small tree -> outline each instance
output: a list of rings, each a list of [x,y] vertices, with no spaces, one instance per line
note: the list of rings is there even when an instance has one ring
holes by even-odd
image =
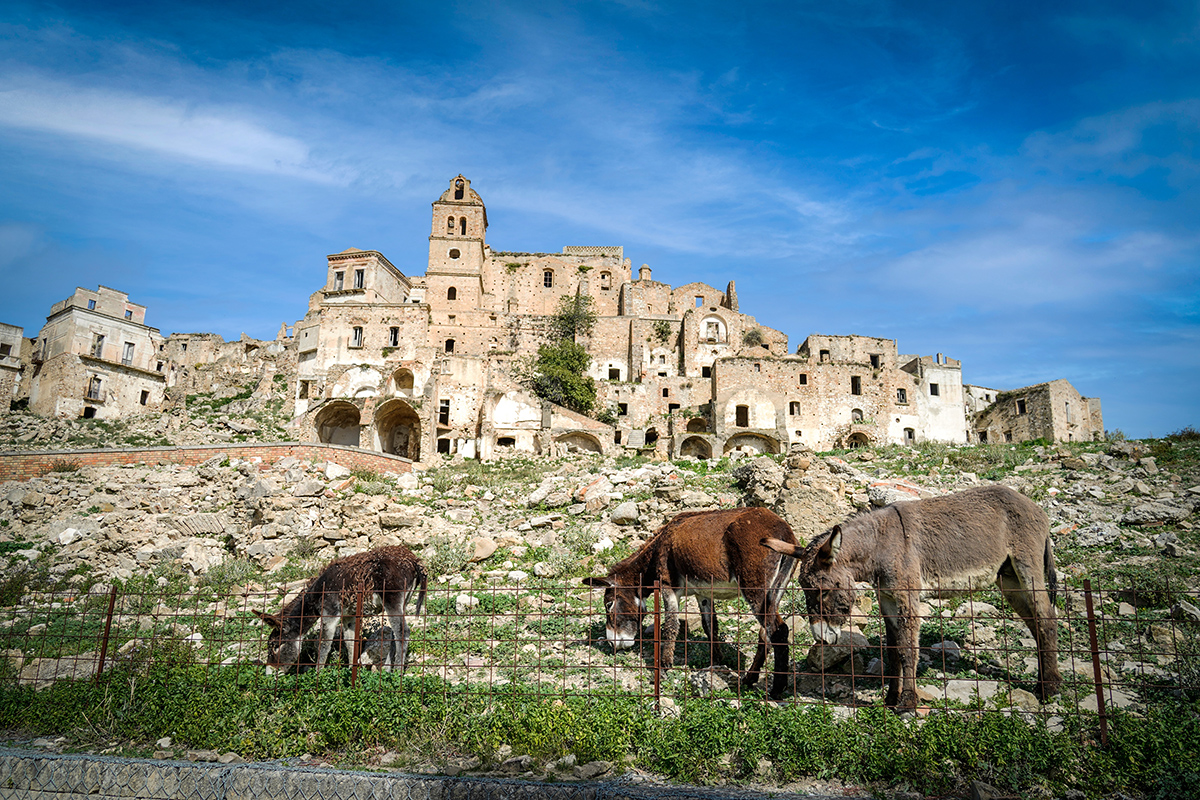
[[[541,398],[585,414],[591,410],[595,402],[596,392],[594,380],[585,374],[591,359],[585,348],[572,340],[565,338],[558,342],[541,346],[524,380],[525,385]]]
[[[594,308],[593,297],[577,293],[573,296],[565,296],[560,299],[557,310],[551,319],[550,331],[555,339],[573,341],[576,335],[589,335],[597,322],[598,315]]]
[[[742,338],[742,342],[745,347],[757,347],[763,345],[764,339],[761,329],[756,328],[743,331]]]

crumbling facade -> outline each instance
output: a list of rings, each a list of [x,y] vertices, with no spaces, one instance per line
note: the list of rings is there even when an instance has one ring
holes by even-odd
[[[145,325],[145,307],[129,301],[127,294],[101,285],[96,291],[78,288],[72,296],[54,305],[35,341],[31,355],[32,377],[30,385],[29,408],[35,413],[43,415],[106,419],[160,407],[166,382],[163,362],[158,355],[163,339],[159,330]]]
[[[27,346],[22,327],[0,323],[0,401],[6,409],[10,403],[18,398],[23,370],[22,351]]]
[[[971,441],[980,443],[1015,442],[1043,439],[1051,441],[1090,441],[1102,438],[1104,431],[1100,399],[1083,397],[1067,380],[1060,379],[1015,390],[999,392],[985,387],[968,386]]]

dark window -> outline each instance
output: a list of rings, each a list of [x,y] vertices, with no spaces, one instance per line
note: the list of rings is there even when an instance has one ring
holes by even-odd
[[[755,363],[754,366],[754,371],[757,372],[761,372],[761,364],[759,363]]]
[[[856,409],[852,409],[852,422],[862,422],[864,418],[863,410],[855,408]]]
[[[819,360],[822,362],[828,362],[830,359],[830,350],[819,350]]]
[[[103,346],[105,338],[104,335],[96,334],[93,341],[92,355],[97,358],[101,358],[103,353]]]
[[[880,366],[880,355],[873,354],[869,357],[872,368],[878,369]]]
[[[11,344],[0,344],[0,357],[8,357],[11,353]]]
[[[310,385],[310,381],[299,381],[298,396],[299,399],[306,399],[309,397]]]
[[[897,403],[907,403],[907,396],[906,389],[901,387],[897,389]]]
[[[455,345],[455,340],[451,339],[446,339],[444,347],[445,353],[453,353]]]
[[[985,402],[991,402],[991,398],[990,394],[985,393],[984,398],[985,398]]]
[[[611,273],[607,272],[602,272],[600,276],[600,284],[602,290],[607,290],[611,289]]]
[[[620,380],[620,368],[612,368],[610,367],[608,371],[608,378],[611,380]]]
[[[662,395],[665,399],[665,397],[669,397],[669,388],[663,388],[662,391]]]
[[[910,443],[915,442],[915,430],[912,428],[905,428],[904,431],[905,440]]]
[[[515,438],[511,437],[499,437],[496,442],[498,447],[513,448],[516,443]]]
[[[705,366],[701,368],[701,373],[703,378],[711,378],[712,371],[710,366]]]
[[[156,368],[156,372],[157,371],[162,373],[164,365],[163,362],[157,362]]]
[[[851,392],[855,395],[862,395],[861,377],[859,376],[851,376]]]
[[[800,403],[794,401],[789,403],[789,415],[800,415]]]
[[[931,396],[939,396],[940,392],[939,389],[939,385],[935,383],[931,383],[929,386]]]
[[[439,400],[438,423],[442,425],[448,425],[450,420],[450,401],[446,399]]]
[[[618,403],[618,415],[624,416],[628,414],[628,405],[625,403]]]
[[[125,319],[132,319],[133,314],[132,310],[126,310],[125,313]]]
[[[148,405],[149,392],[144,390],[140,394],[140,404],[144,406]]]
[[[437,452],[440,454],[450,454],[451,450],[451,442],[449,438],[440,438],[437,442]]]
[[[89,419],[95,417],[96,413],[96,407],[86,406],[83,410],[82,416]]]
[[[675,411],[681,408],[679,404],[672,403],[668,405],[668,412],[670,413]]]
[[[621,444],[622,433],[619,429],[614,434],[614,444]]]
[[[735,409],[736,422],[735,423],[737,427],[749,427],[749,408],[745,405],[738,405]]]
[[[182,345],[182,352],[186,352],[188,346],[186,342],[185,341]]]
[[[394,347],[398,346],[399,332],[399,327],[389,327],[389,346]]]
[[[447,291],[447,299],[452,301],[457,299],[457,291],[456,287],[449,287]]]
[[[987,443],[987,435],[988,437],[987,431],[981,431],[978,433],[979,443]]]
[[[1005,432],[1005,441],[1010,443],[1013,439],[1012,431],[1011,430]]]
[[[447,231],[452,233],[454,229],[455,225],[455,219],[452,215],[447,218]]]
[[[1024,399],[1019,399],[1016,401],[1017,413],[1019,415],[1023,415],[1027,413],[1026,400]]]
[[[465,236],[467,232],[467,220],[464,216],[460,220],[460,234]]]
[[[807,378],[808,378],[807,374],[800,374],[798,384],[804,386],[802,385],[807,385]]]
[[[465,185],[462,179],[456,180],[455,186],[454,199],[459,200],[465,199],[464,198]]]
[[[448,254],[451,259],[458,259],[461,254],[459,250],[455,248],[456,249],[450,249]]]
[[[646,432],[645,437],[645,443],[647,446],[655,444],[658,440],[658,434],[655,429],[651,429]]]
[[[365,269],[356,269],[354,272],[354,289],[360,289],[364,288],[365,282]]]
[[[543,273],[543,279],[544,287],[549,288],[553,287],[553,270],[545,270]]]

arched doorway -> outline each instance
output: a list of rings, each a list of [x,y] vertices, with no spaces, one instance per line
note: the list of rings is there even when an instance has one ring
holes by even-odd
[[[358,447],[360,443],[360,412],[357,406],[345,401],[335,401],[327,404],[318,411],[314,421],[319,442]]]
[[[857,432],[850,435],[847,440],[847,446],[850,448],[857,448],[869,446],[869,440],[865,433]]]
[[[726,441],[724,450],[726,454],[734,450],[740,450],[757,454],[776,454],[780,451],[778,442],[772,438],[755,434],[740,434],[732,437]]]
[[[707,422],[704,418],[694,418],[689,420],[686,426],[686,431],[690,433],[702,433],[707,432],[708,427]]]
[[[401,456],[416,461],[420,461],[420,437],[421,427],[419,417],[407,402],[397,399],[390,399],[379,406],[375,413],[375,425],[380,448],[383,452]]]
[[[556,441],[568,447],[587,452],[602,453],[602,447],[599,441],[592,435],[580,432],[574,432],[563,435],[557,438]]]
[[[392,378],[395,392],[401,396],[406,397],[412,397],[414,390],[415,381],[413,372],[407,368],[399,368],[393,373]]]
[[[705,438],[697,436],[692,436],[682,442],[679,452],[681,456],[689,456],[705,460],[712,458],[712,449],[711,445]]]

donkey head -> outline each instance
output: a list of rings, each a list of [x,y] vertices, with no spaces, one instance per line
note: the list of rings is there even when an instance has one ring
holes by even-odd
[[[284,619],[283,614],[273,615],[254,610],[253,613],[270,629],[267,646],[267,668],[268,674],[276,670],[284,672],[290,671],[299,659],[301,647],[300,634],[295,620]]]
[[[797,579],[804,591],[811,631],[815,640],[829,644],[837,643],[841,628],[849,618],[856,595],[852,573],[846,566],[837,562],[842,542],[842,531],[840,525],[834,527],[828,536],[816,540],[807,548],[774,539],[761,539],[762,546],[799,559]]]
[[[604,589],[604,604],[606,612],[606,637],[616,651],[634,647],[640,633],[642,620],[646,612],[646,605],[636,585],[620,585],[611,574],[606,577],[588,577],[583,579],[583,584]]]

